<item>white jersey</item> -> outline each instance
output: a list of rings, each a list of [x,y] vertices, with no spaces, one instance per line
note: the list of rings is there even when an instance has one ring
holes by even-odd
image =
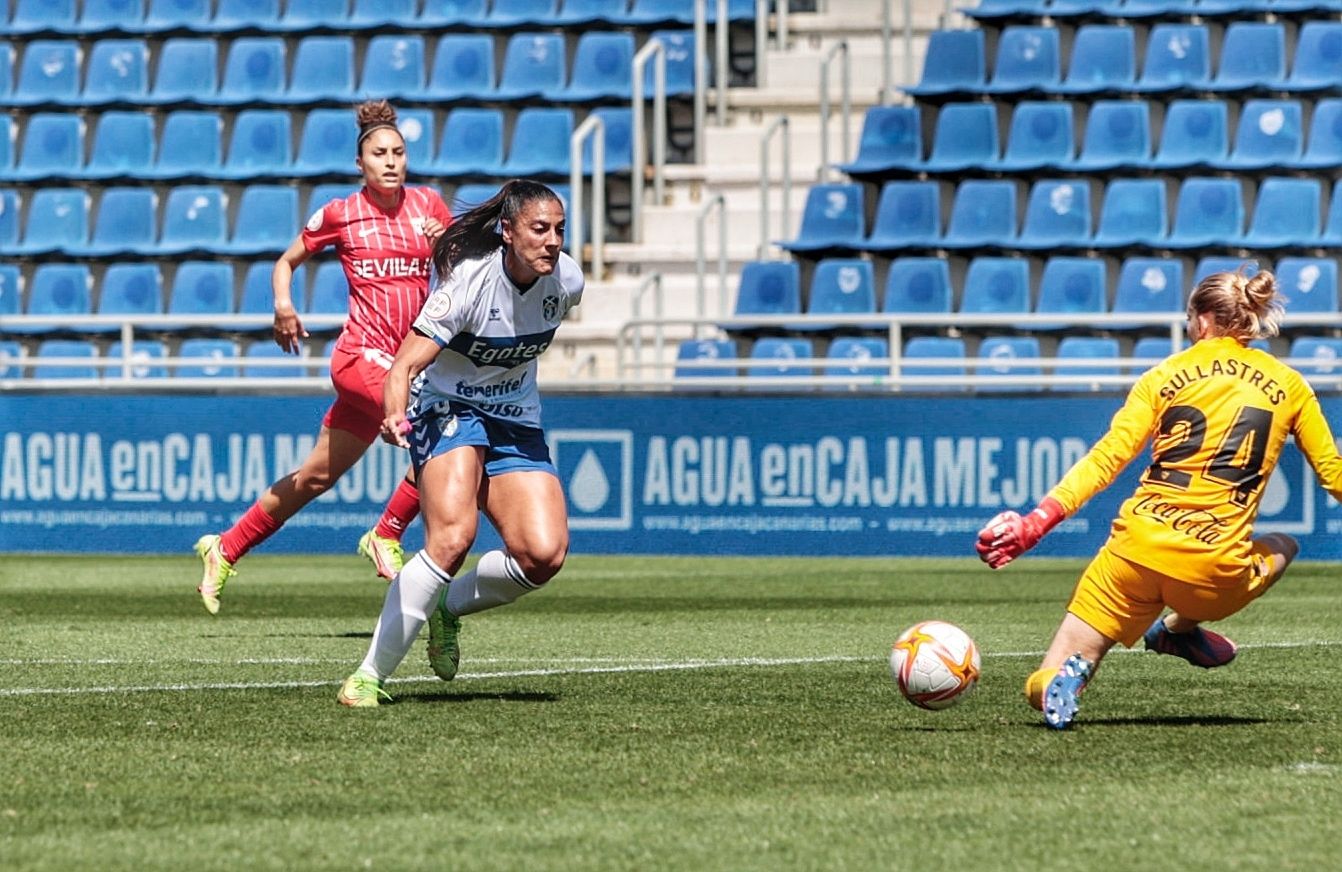
[[[488,416],[531,426],[540,426],[540,400],[536,382],[536,358],[548,348],[559,324],[567,312],[581,301],[585,281],[579,265],[562,251],[552,274],[543,276],[523,292],[508,277],[503,267],[504,249],[495,253],[458,263],[445,281],[434,277],[430,294],[413,327],[436,341],[443,348],[421,377],[416,405],[423,409],[451,399],[467,403]]]

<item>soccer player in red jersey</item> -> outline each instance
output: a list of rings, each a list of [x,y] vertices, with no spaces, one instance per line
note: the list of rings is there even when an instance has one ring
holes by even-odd
[[[327,490],[360,459],[377,436],[383,419],[382,385],[396,353],[427,296],[432,246],[453,219],[438,192],[426,187],[406,187],[405,142],[396,125],[396,112],[386,101],[368,101],[355,108],[359,127],[356,163],[363,175],[363,188],[342,200],[333,200],[311,216],[301,234],[277,260],[272,276],[274,299],[274,340],[286,352],[299,353],[302,339],[307,336],[291,296],[293,270],[330,245],[336,249],[350,287],[349,316],[331,354],[330,370],[337,397],[325,415],[315,446],[296,470],[271,484],[267,491],[226,532],[202,536],[194,546],[205,567],[198,591],[209,613],[217,613],[223,588],[243,555],[277,531],[290,517]],[[401,535],[419,511],[419,495],[411,472],[393,494],[376,526],[360,539],[358,551],[373,561],[379,575],[390,580],[402,564]]]

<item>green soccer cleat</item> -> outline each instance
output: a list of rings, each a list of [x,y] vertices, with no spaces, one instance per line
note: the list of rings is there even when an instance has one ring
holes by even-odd
[[[380,705],[382,700],[391,701],[391,696],[382,688],[384,682],[357,671],[348,677],[342,685],[337,697],[338,702],[343,705],[353,707],[374,707]]]
[[[428,662],[435,675],[444,681],[450,681],[454,679],[458,671],[460,657],[459,634],[461,620],[446,609],[447,585],[439,596],[438,606],[428,616],[429,637],[427,646]]]
[[[374,564],[377,575],[388,581],[394,579],[404,565],[404,554],[402,545],[399,541],[377,535],[374,530],[370,530],[360,538],[357,551]]]
[[[209,614],[217,614],[220,607],[220,600],[225,584],[236,572],[233,564],[226,559],[221,551],[219,535],[209,534],[198,539],[194,546],[194,551],[202,559],[204,566],[202,580],[197,589]]]

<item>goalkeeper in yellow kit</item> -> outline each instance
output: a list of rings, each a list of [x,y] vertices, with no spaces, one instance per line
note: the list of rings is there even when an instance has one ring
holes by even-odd
[[[1253,338],[1276,335],[1283,312],[1274,277],[1266,271],[1247,278],[1241,273],[1215,273],[1197,284],[1188,303],[1188,333],[1195,343],[1140,376],[1104,435],[1026,517],[1010,511],[995,516],[978,535],[977,553],[995,570],[1034,546],[1044,534],[1110,483],[1151,438],[1152,463],[1134,494],[1123,503],[1106,542],[1076,584],[1065,615],[1040,666],[1026,681],[1025,695],[1052,728],[1064,729],[1076,715],[1079,697],[1104,655],[1116,642],[1131,647],[1141,637],[1148,649],[1177,656],[1206,669],[1227,664],[1235,657],[1235,643],[1198,625],[1235,614],[1278,580],[1299,551],[1294,538],[1280,533],[1251,536],[1264,485],[1277,463],[1286,438],[1292,435],[1325,489],[1342,500],[1342,460],[1312,388],[1300,374],[1267,353],[1246,346]]]

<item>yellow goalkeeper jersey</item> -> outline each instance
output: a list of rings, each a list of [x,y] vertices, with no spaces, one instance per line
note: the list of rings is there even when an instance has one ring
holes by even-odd
[[[1253,527],[1265,484],[1276,465],[1287,436],[1292,436],[1325,488],[1342,500],[1342,459],[1312,388],[1298,372],[1262,351],[1244,346],[1232,338],[1203,339],[1140,376],[1105,434],[1050,492],[1070,515],[1096,493],[1107,487],[1151,438],[1152,461],[1134,495],[1125,501],[1112,525],[1108,548],[1126,559],[1189,583],[1220,586],[1241,577],[1249,562]]]

